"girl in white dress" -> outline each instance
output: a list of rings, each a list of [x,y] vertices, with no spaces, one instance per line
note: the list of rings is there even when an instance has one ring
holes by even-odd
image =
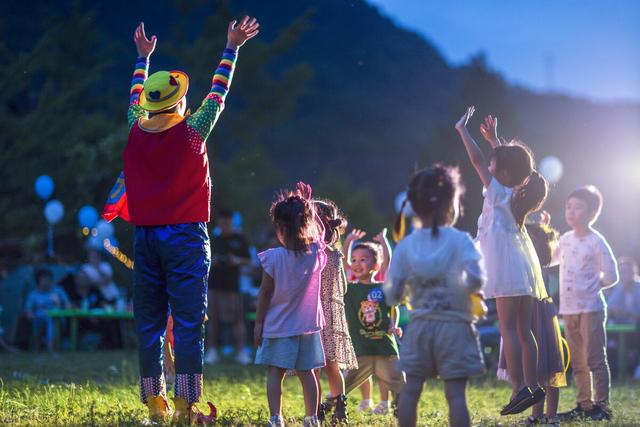
[[[486,298],[495,298],[509,377],[512,381],[512,399],[501,411],[502,415],[519,413],[544,399],[545,393],[537,382],[536,370],[537,364],[537,351],[535,341],[531,333],[534,298],[540,299],[544,293],[542,274],[535,250],[524,226],[524,221],[529,213],[539,209],[546,198],[548,187],[543,177],[534,170],[534,161],[530,150],[520,142],[502,144],[496,134],[497,120],[489,116],[481,126],[481,132],[493,149],[488,162],[465,126],[475,110],[470,106],[455,126],[463,142],[468,155],[484,186],[484,199],[482,213],[478,221],[478,240],[484,258],[487,281],[484,290]]]

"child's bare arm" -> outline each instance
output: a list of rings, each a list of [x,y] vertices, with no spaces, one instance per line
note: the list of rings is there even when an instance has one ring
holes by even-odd
[[[386,274],[388,268],[391,261],[392,253],[391,247],[386,235],[387,231],[387,228],[383,228],[381,232],[373,238],[374,241],[380,244],[383,250],[383,259],[380,268],[379,273]]]
[[[264,325],[264,321],[269,304],[275,288],[275,284],[274,280],[270,275],[263,271],[262,281],[258,295],[256,310],[256,318],[254,332],[254,343],[256,347],[260,346],[262,342],[262,337]]]
[[[601,288],[606,289],[615,286],[619,280],[619,274],[616,260],[610,247],[604,239],[600,243],[600,249],[599,259],[601,274]]]
[[[468,131],[467,126],[468,121],[476,109],[472,106],[470,106],[461,118],[455,125],[455,127],[459,134],[462,140],[470,160],[477,172],[484,186],[488,187],[491,181],[492,176],[489,170],[485,157],[475,141]]]
[[[132,79],[130,94],[130,101],[128,111],[128,124],[130,129],[137,120],[142,117],[146,117],[147,113],[138,105],[139,97],[148,74],[149,58],[155,49],[157,40],[155,34],[148,40],[146,36],[144,26],[144,22],[141,22],[135,30],[133,39],[135,44],[138,56]]]
[[[351,253],[352,247],[354,242],[363,238],[366,236],[366,232],[359,229],[354,228],[346,237],[344,241],[342,246],[342,250],[345,262],[347,266],[351,266]]]
[[[494,148],[501,145],[501,141],[498,137],[497,130],[497,118],[490,115],[484,118],[484,122],[480,126],[480,131],[484,139],[489,143],[492,148]]]
[[[205,98],[197,111],[187,118],[187,124],[196,131],[202,142],[206,140],[214,126],[223,108],[225,99],[228,93],[232,79],[238,50],[245,42],[258,34],[259,24],[256,19],[245,16],[239,24],[235,20],[229,23],[227,37],[227,43],[223,53],[222,59],[217,68],[212,79],[212,85],[209,93]]]

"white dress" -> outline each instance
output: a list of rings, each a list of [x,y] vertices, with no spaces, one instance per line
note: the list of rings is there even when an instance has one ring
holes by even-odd
[[[488,188],[484,189],[483,193],[484,199],[482,213],[478,220],[478,233],[477,238],[483,257],[487,280],[484,290],[486,298],[521,296],[531,296],[541,299],[545,294],[541,268],[535,249],[525,228],[520,229],[516,224],[510,205],[513,190],[499,183],[496,179],[492,178]]]

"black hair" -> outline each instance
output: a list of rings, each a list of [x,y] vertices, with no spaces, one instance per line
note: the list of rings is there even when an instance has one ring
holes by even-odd
[[[588,209],[592,216],[590,223],[595,222],[599,216],[602,208],[603,202],[603,198],[601,193],[596,187],[592,185],[588,185],[577,189],[570,193],[567,199],[574,198],[580,199],[586,203]]]
[[[545,178],[536,171],[533,171],[524,184],[515,188],[511,198],[510,205],[512,213],[518,227],[522,228],[527,217],[530,213],[540,209],[547,197],[548,191],[548,184]]]
[[[495,147],[491,153],[490,158],[495,160],[495,175],[501,177],[501,183],[506,186],[511,188],[522,184],[530,175],[535,167],[534,159],[531,150],[523,143],[519,141],[510,141],[512,142]]]
[[[319,217],[323,224],[325,232],[324,237],[325,244],[332,246],[337,242],[340,236],[340,229],[346,227],[347,223],[346,219],[335,203],[335,202],[326,199],[322,200],[317,199],[313,201]]]
[[[382,261],[383,256],[382,251],[380,244],[373,242],[364,242],[356,244],[352,249],[351,252],[353,252],[358,249],[365,249],[369,251],[374,259],[374,263],[380,265]]]
[[[41,278],[46,276],[52,279],[53,279],[53,273],[47,268],[40,268],[34,273],[36,283],[39,283]]]
[[[553,249],[557,244],[559,233],[554,229],[547,225],[536,223],[530,224],[526,224],[526,229],[530,237],[539,260],[541,267],[547,267],[551,263],[552,257]]]
[[[457,204],[465,189],[460,177],[459,168],[437,164],[417,172],[410,181],[407,197],[403,205],[394,225],[394,235],[402,236],[403,232],[401,230],[404,219],[404,208],[407,202],[410,202],[413,209],[425,226],[431,226],[432,237],[438,237],[438,226],[454,224],[457,218]],[[426,219],[431,219],[431,224],[425,224]]]
[[[277,196],[270,209],[270,216],[275,227],[283,234],[288,248],[294,250],[297,254],[307,251],[309,245],[313,240],[317,227],[314,219],[315,213],[313,202],[302,197],[297,192],[281,191]]]

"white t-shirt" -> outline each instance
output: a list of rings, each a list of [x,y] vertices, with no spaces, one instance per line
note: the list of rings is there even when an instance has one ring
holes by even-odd
[[[430,228],[417,229],[397,244],[391,262],[384,290],[388,305],[396,304],[404,295],[408,295],[412,307],[411,318],[427,318],[443,320],[473,321],[469,296],[472,292],[479,291],[484,279],[484,273],[480,265],[481,255],[468,234],[451,227],[440,227],[438,237],[434,239]]]
[[[573,231],[569,231],[561,236],[558,247],[553,256],[552,264],[560,263],[560,308],[559,313],[568,315],[595,312],[606,309],[607,305],[602,290],[618,283],[618,273],[617,264],[612,251],[605,238],[597,230],[593,230],[587,236],[577,237]]]

